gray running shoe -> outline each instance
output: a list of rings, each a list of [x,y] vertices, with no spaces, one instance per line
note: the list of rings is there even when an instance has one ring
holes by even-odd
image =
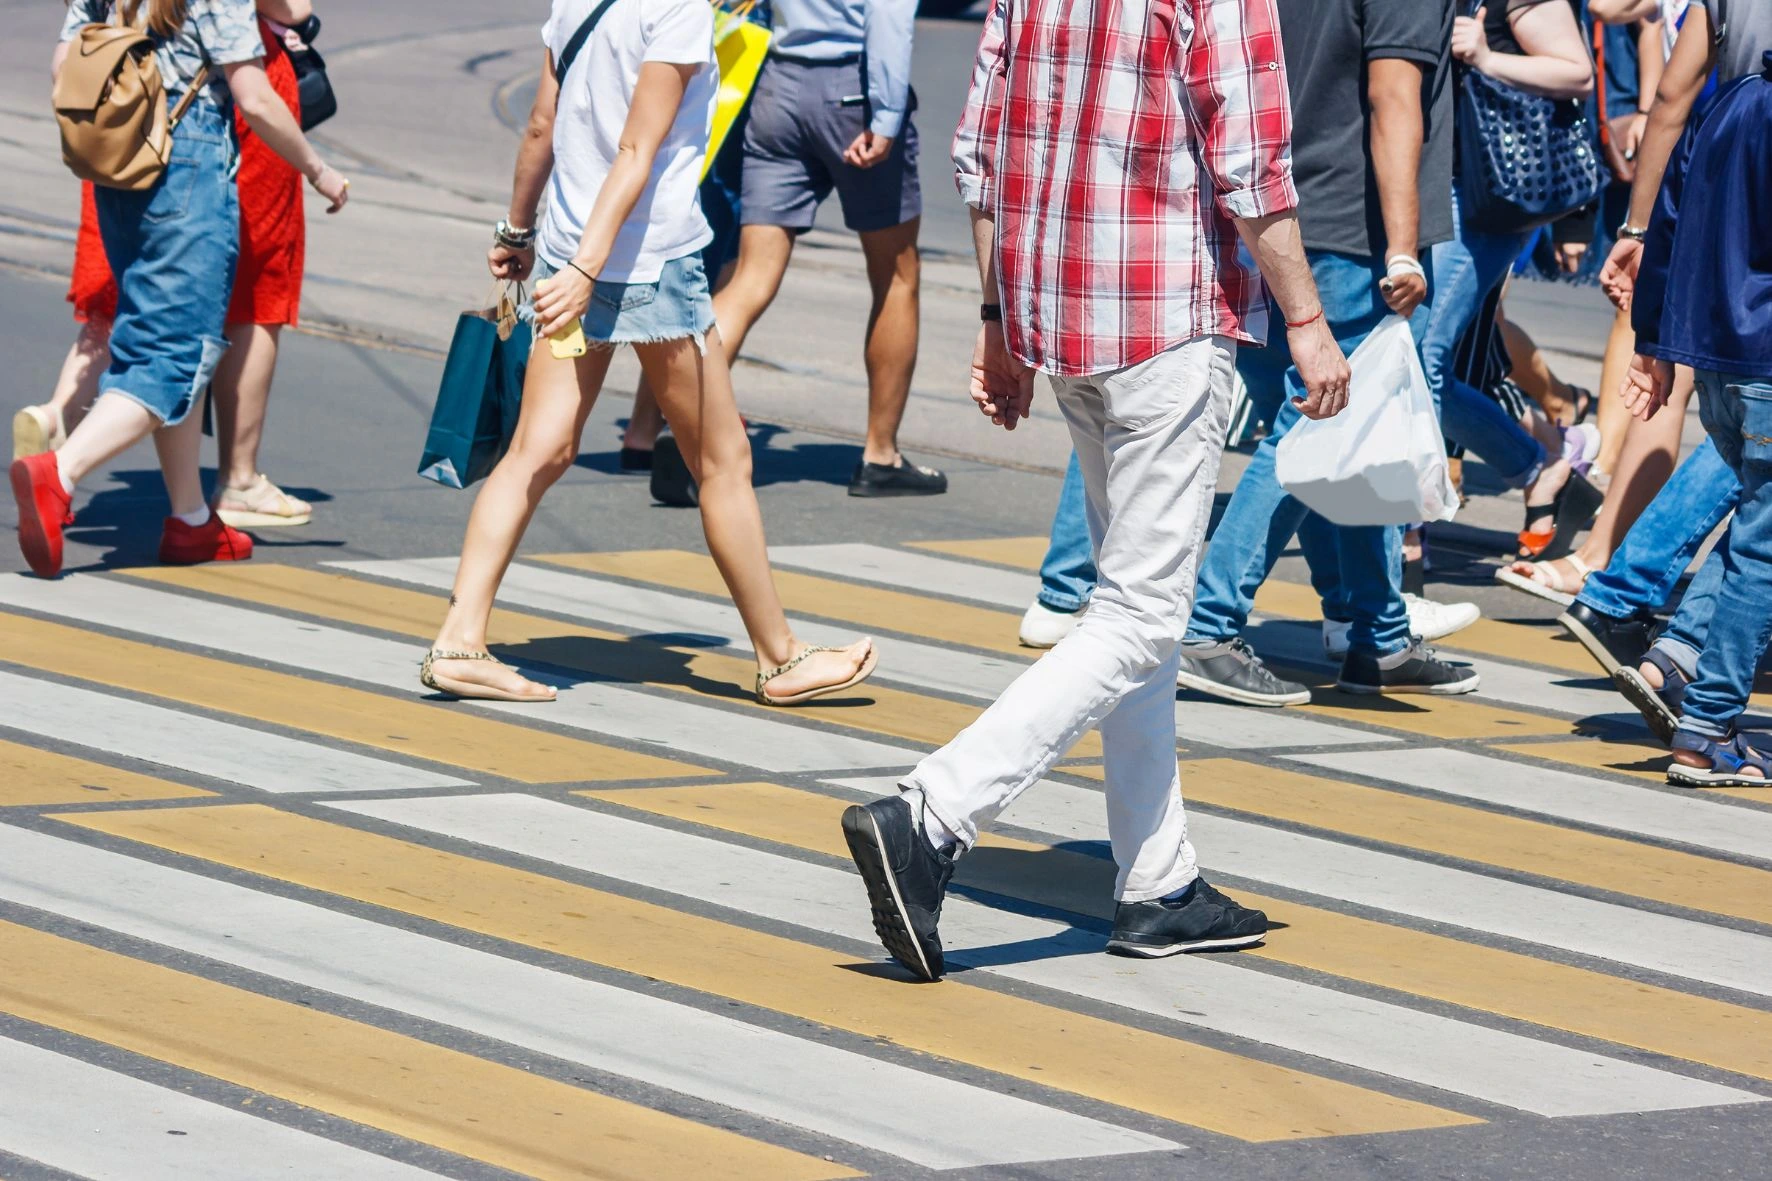
[[[1309,689],[1301,684],[1284,680],[1274,675],[1240,636],[1219,644],[1183,644],[1177,681],[1179,686],[1235,703],[1266,707],[1276,707],[1308,703],[1311,698]]]

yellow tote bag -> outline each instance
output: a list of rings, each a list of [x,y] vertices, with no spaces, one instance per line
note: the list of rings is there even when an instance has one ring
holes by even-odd
[[[704,168],[704,178],[718,156],[733,126],[752,93],[764,63],[772,38],[771,30],[748,19],[756,0],[749,0],[730,9],[715,2],[715,47],[720,80]]]

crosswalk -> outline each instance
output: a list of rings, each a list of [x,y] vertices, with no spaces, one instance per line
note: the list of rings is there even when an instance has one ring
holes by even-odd
[[[872,797],[969,721],[1035,656],[1014,640],[1036,539],[778,546],[781,595],[807,641],[877,637],[880,672],[851,697],[792,712],[756,705],[742,626],[706,556],[676,551],[536,555],[513,566],[492,625],[495,651],[561,692],[544,707],[443,702],[417,685],[416,666],[452,580],[449,558],[0,578],[0,1155],[93,1180],[460,1177],[828,1178],[1087,1160],[1092,1174],[1229,1145],[1416,1134],[1514,1122],[1742,1107],[1772,1099],[1772,791],[1682,792],[1661,785],[1658,749],[1570,645],[1535,627],[1487,621],[1446,645],[1482,670],[1485,690],[1469,701],[1367,701],[1332,692],[1307,589],[1273,583],[1258,601],[1257,644],[1318,690],[1305,708],[1259,712],[1181,697],[1175,708],[1193,836],[1213,877],[1278,920],[1266,946],[1239,955],[1138,962],[1101,954],[1112,905],[1099,741],[1092,735],[1012,807],[960,868],[942,927],[953,974],[939,986],[912,986],[880,953],[836,821],[846,803]]]

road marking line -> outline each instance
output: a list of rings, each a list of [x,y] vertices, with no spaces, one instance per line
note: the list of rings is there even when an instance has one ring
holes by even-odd
[[[468,780],[412,768],[250,728],[95,691],[0,671],[0,706],[5,724],[11,728],[270,792],[318,792],[427,789],[472,786]]]
[[[773,565],[910,592],[929,591],[1023,612],[1038,593],[1039,581],[1019,572],[1013,572],[972,562],[957,561],[884,546],[862,543],[840,543],[819,545],[773,546],[768,550]]]
[[[664,777],[694,773],[694,768],[429,705],[141,643],[20,616],[0,615],[9,661],[100,684],[342,740],[411,757],[529,783]],[[215,618],[214,606],[189,599],[167,607],[190,612],[193,633],[203,618]],[[81,592],[75,578],[56,582],[54,589],[74,597]],[[136,601],[126,592],[111,609],[163,605]],[[156,617],[118,612],[112,618],[150,620]],[[136,589],[109,583],[122,593]]]
[[[1772,941],[1760,935],[1577,896],[1233,818],[1196,811],[1189,816],[1190,835],[1203,852],[1207,867],[1248,879],[1362,906],[1619,963],[1754,994],[1772,996]],[[1034,786],[1002,813],[1001,821],[1064,839],[1105,840],[1104,806],[1098,791],[1048,780]],[[850,779],[831,782],[881,794],[894,780]]]
[[[1242,953],[1720,1068],[1772,1081],[1772,1014],[1495,948],[1238,890],[1240,900],[1287,924],[1266,946]],[[848,801],[764,782],[582,791],[574,793],[643,811],[838,857],[848,856],[836,822]],[[1114,917],[1112,861],[987,832],[978,848],[959,862],[955,882],[1104,920]]]
[[[590,981],[301,902],[30,831],[0,825],[0,898],[87,923],[707,1100],[941,1169],[1175,1149],[1174,1143],[1016,1098],[623,988]],[[966,1137],[930,1136],[929,1129],[951,1122],[970,1131]]]
[[[14,924],[0,922],[0,960],[9,966],[0,980],[0,1010],[526,1175],[549,1179],[583,1179],[591,1166],[598,1175],[648,1181],[666,1175],[814,1179],[858,1176],[851,1169],[290,1002],[281,1001]]]
[[[0,739],[0,807],[57,805],[211,797],[211,792]]]
[[[1651,742],[1617,736],[1612,737],[1541,743],[1497,744],[1498,749],[1567,765],[1628,775],[1666,786],[1666,771],[1672,760],[1667,748]],[[1691,793],[1699,799],[1722,795],[1763,807],[1772,807],[1772,790],[1751,788],[1721,789],[1708,788]]]
[[[518,943],[728,998],[1021,1079],[1246,1140],[1268,1141],[1481,1123],[1468,1116],[955,981],[933,989],[908,987],[901,976],[852,956],[537,874],[253,805],[74,814],[66,822]],[[1211,1078],[1211,1087],[1177,1087],[1177,1078]]]
[[[1050,538],[1041,536],[963,540],[939,540],[908,543],[912,548],[997,565],[1038,572],[1050,544]]]
[[[308,1181],[437,1181],[437,1174],[79,1060],[7,1038],[0,1038],[0,1148],[93,1181],[289,1181],[292,1162],[300,1162],[301,1177]]]
[[[951,895],[942,912],[944,954],[951,964],[1274,1046],[1542,1115],[1581,1115],[1756,1101],[1756,1097],[1626,1062],[1242,967],[1229,960],[1204,957],[1185,962],[1130,960],[1103,954],[1103,937],[1059,922],[1006,912]],[[531,796],[484,795],[349,801],[330,806],[691,898],[714,899],[765,918],[864,942],[874,942],[873,923],[857,878],[850,872]]]
[[[516,612],[495,611],[490,624],[498,652],[516,663],[539,662],[591,674],[582,678],[531,670],[535,679],[560,686],[559,700],[544,706],[471,703],[483,708],[543,719],[595,733],[642,739],[674,753],[796,772],[838,767],[884,767],[914,765],[920,753],[899,746],[806,727],[788,719],[797,712],[761,707],[739,684],[754,686],[755,662],[690,649],[677,652],[619,635]],[[278,611],[297,611],[357,627],[372,627],[428,640],[445,605],[440,597],[320,571],[265,565],[224,570],[216,567],[134,572],[132,576],[234,599]],[[856,690],[856,699],[872,699],[876,705],[854,709],[830,703],[812,708],[813,715],[877,734],[934,731],[926,715],[932,712],[973,719],[978,709],[871,686]],[[354,636],[354,649],[404,653],[406,645],[338,631],[339,636]],[[300,655],[271,649],[262,638],[251,651],[281,663]],[[616,681],[652,684],[675,691],[665,697],[620,686]],[[706,695],[741,707],[736,710],[709,707],[694,699]],[[317,626],[303,623],[311,641]]]
[[[1647,791],[1637,786],[1547,767],[1533,767],[1468,751],[1431,748],[1411,751],[1406,759],[1387,759],[1351,752],[1288,756],[1289,760],[1337,771],[1349,772],[1454,796],[1501,805],[1537,814],[1772,862],[1772,813],[1718,805],[1687,792]]]

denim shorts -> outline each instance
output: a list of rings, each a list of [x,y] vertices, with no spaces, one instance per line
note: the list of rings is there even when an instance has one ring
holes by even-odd
[[[182,421],[196,404],[228,344],[223,334],[238,254],[239,214],[232,170],[232,126],[212,105],[197,102],[176,129],[169,163],[159,181],[140,193],[95,186],[99,230],[120,294],[110,342],[112,362],[100,385],[101,392],[119,394],[139,403],[168,427]]]
[[[700,251],[666,262],[656,283],[595,282],[582,325],[588,344],[608,346],[665,342],[689,338],[700,344],[714,324],[711,296]],[[538,257],[532,278],[537,283],[558,273],[546,260]],[[535,317],[532,298],[519,311],[524,320],[533,325]]]

